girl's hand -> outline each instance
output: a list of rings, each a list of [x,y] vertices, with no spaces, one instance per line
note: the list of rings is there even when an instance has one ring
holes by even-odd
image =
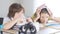
[[[24,20],[24,15],[20,15],[16,13],[13,19],[14,19],[18,20],[16,21],[22,23]]]
[[[31,17],[30,17],[25,20],[29,23],[30,22],[32,22],[32,21]]]

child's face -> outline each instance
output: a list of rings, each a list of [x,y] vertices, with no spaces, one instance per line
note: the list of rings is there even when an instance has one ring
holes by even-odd
[[[24,11],[22,10],[19,12],[15,13],[15,16],[13,17],[18,18],[23,18],[24,14]]]
[[[23,9],[17,14],[20,16],[22,16],[24,13]]]
[[[41,23],[47,23],[49,16],[47,13],[41,13],[40,18]]]
[[[25,20],[24,11],[22,10],[19,12],[15,13],[14,19],[20,18],[18,19],[20,19],[19,22],[21,23]]]

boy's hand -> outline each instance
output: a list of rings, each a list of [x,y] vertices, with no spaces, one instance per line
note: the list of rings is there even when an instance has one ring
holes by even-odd
[[[47,6],[44,4],[43,4],[36,9],[36,13],[40,13],[42,8],[46,8]]]

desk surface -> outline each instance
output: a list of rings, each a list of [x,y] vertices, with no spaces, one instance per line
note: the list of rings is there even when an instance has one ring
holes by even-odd
[[[16,32],[20,31],[18,30],[6,30],[2,29],[1,31],[12,34],[16,34]]]

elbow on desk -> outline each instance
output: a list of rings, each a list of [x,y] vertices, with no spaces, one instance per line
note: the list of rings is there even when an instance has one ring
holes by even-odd
[[[11,28],[7,27],[4,26],[3,29],[5,30],[9,30]]]

